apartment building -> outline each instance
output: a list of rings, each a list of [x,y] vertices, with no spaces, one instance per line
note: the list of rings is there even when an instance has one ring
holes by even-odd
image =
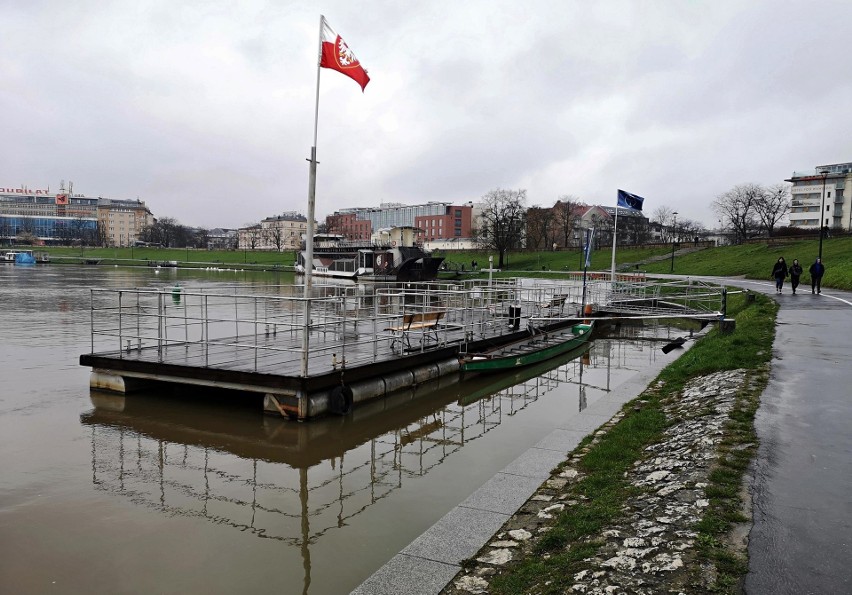
[[[123,200],[104,198],[98,198],[97,203],[97,216],[101,240],[104,245],[119,247],[125,247],[134,245],[143,229],[155,222],[154,216],[142,200]]]
[[[852,229],[852,162],[818,166],[813,170],[797,171],[786,181],[792,183],[790,208],[788,216],[791,227],[813,230],[821,228],[848,230]]]

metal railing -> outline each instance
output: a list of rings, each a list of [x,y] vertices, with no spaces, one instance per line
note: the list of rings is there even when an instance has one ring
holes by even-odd
[[[91,290],[91,352],[119,358],[258,372],[271,371],[284,375],[317,374],[439,348],[499,336],[527,328],[584,317],[582,274],[568,274],[561,280],[517,279],[469,280],[463,283],[339,284],[314,285],[310,299],[303,298],[301,285],[251,286],[240,285],[184,286]],[[623,311],[702,315],[719,311],[720,292],[694,283],[649,283],[642,274],[618,274],[613,285],[609,273],[588,274],[584,301],[598,309],[618,306]]]

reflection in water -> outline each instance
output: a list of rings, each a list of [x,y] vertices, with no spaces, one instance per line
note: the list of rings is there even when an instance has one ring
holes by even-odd
[[[630,342],[596,340],[586,362],[576,359],[535,375],[543,378],[486,377],[444,380],[428,395],[426,387],[357,409],[350,415],[300,425],[262,417],[254,410],[152,396],[102,400],[96,393],[97,409],[90,411],[87,371],[79,366],[78,355],[90,351],[91,288],[197,286],[223,293],[235,281],[250,292],[286,294],[292,275],[165,269],[158,274],[150,267],[123,268],[63,265],[29,268],[0,265],[0,354],[4,363],[0,401],[0,508],[3,518],[1,581],[17,592],[42,592],[51,586],[46,568],[66,579],[64,592],[108,592],[126,590],[129,580],[137,591],[267,591],[291,578],[281,591],[326,595],[349,591],[427,527],[539,439],[584,408],[608,397],[605,391],[632,378],[635,370],[659,369],[677,354],[662,355],[659,343],[630,336]],[[85,536],[70,549],[62,536]],[[86,411],[79,426],[67,420]],[[123,552],[112,555],[118,542]]]
[[[92,392],[94,410],[81,416],[82,423],[91,426],[92,477],[94,486],[168,515],[196,517],[299,548],[304,569],[304,594],[311,582],[311,546],[330,530],[344,527],[350,519],[395,493],[409,478],[422,477],[465,446],[508,422],[511,418],[560,387],[559,400],[570,399],[576,385],[579,412],[587,406],[588,370],[605,373],[599,395],[608,391],[612,346],[611,341],[598,341],[553,361],[512,374],[476,376],[462,381],[456,375],[358,407],[350,416],[295,423],[256,415],[255,411],[195,407],[191,402],[140,395],[125,399]]]

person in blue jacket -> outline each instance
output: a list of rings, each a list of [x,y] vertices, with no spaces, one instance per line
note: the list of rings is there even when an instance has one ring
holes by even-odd
[[[785,261],[783,257],[779,257],[778,261],[775,264],[772,271],[772,276],[775,280],[776,288],[776,293],[782,293],[782,289],[784,280],[788,275],[788,269]]]
[[[811,278],[812,293],[821,293],[821,280],[825,271],[825,267],[822,262],[821,258],[817,258],[815,262],[809,267],[809,271]]]

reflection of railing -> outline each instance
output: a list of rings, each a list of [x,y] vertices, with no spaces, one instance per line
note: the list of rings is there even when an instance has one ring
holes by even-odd
[[[166,419],[160,427],[143,416],[144,431],[133,428],[134,416],[105,411],[101,422],[96,414],[83,415],[84,422],[92,426],[91,439],[93,484],[99,489],[126,496],[135,503],[173,515],[198,517],[254,534],[261,538],[278,540],[297,547],[313,543],[329,530],[345,525],[347,521],[403,486],[407,478],[421,477],[468,444],[491,431],[563,383],[582,383],[583,368],[608,366],[609,349],[594,348],[580,358],[558,362],[559,366],[500,389],[466,406],[456,401],[332,457],[329,464],[306,463],[302,468],[287,462],[257,457],[244,458],[203,443],[205,432],[191,428],[186,431],[187,441],[180,443],[180,428]],[[514,375],[502,382],[514,382]]]

